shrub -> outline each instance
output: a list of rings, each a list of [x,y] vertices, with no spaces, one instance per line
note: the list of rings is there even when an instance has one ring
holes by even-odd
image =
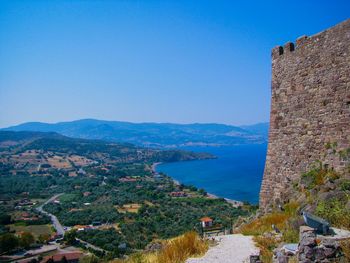
[[[273,251],[273,249],[277,247],[278,242],[273,237],[261,236],[257,236],[253,238],[255,239],[254,240],[259,248],[260,248],[260,254],[262,262],[267,263],[272,263]]]
[[[319,216],[323,217],[329,221],[330,223],[336,227],[343,227],[349,229],[350,229],[350,210],[346,208],[343,202],[337,199],[333,198],[334,199],[328,200],[320,201],[317,206],[316,209],[316,214]]]
[[[0,236],[0,253],[7,252],[8,252],[18,247],[19,243],[19,242],[18,238],[14,235],[10,233],[3,234],[5,235]]]
[[[289,225],[285,228],[284,228],[282,233],[283,241],[287,243],[298,243],[299,241],[299,233],[298,229],[293,228],[293,227]]]
[[[274,239],[274,236],[268,233],[272,231],[272,225],[274,225],[281,230],[282,234],[282,238],[284,242],[293,243],[299,241],[299,227],[298,222],[299,218],[298,213],[299,207],[299,203],[292,201],[285,205],[283,212],[276,212],[268,214],[256,219],[249,223],[244,225],[240,227],[240,232],[245,235],[254,235],[254,240],[261,251],[261,256],[262,262],[272,262],[273,250],[278,244],[281,240]]]
[[[151,253],[136,253],[132,255],[126,260],[114,260],[113,263],[165,263],[163,262],[180,263],[185,262],[189,257],[193,257],[202,255],[207,251],[209,246],[207,241],[201,239],[196,232],[192,231],[184,234],[178,237],[164,242],[164,246],[159,252]]]
[[[332,181],[333,181],[340,178],[340,175],[332,169],[328,169],[327,167],[323,167],[322,163],[318,161],[311,170],[301,175],[301,184],[303,184],[306,188],[310,190],[315,188],[317,186],[323,185],[325,184],[327,180]]]
[[[348,263],[349,261],[350,263],[350,239],[346,239],[348,240],[344,240],[340,242],[340,246],[344,255],[344,256]]]
[[[240,228],[240,232],[244,235],[256,235],[254,236],[260,235],[266,232],[271,231],[271,227],[273,223],[275,225],[279,228],[282,228],[284,225],[289,216],[285,213],[280,212],[276,212],[274,213],[268,214],[260,218],[256,219],[249,223],[244,225]]]
[[[320,168],[315,168],[301,175],[301,183],[305,185],[307,189],[312,189],[319,185],[323,185],[325,183],[325,179],[327,172],[327,170]]]
[[[340,187],[342,191],[350,191],[350,180],[345,180],[341,182]]]
[[[284,206],[285,212],[288,216],[296,216],[300,205],[299,204],[298,202],[292,201],[288,203]]]
[[[26,249],[27,249],[34,243],[35,239],[32,233],[28,232],[24,232],[20,235],[19,242],[20,246]]]
[[[184,235],[169,241],[165,248],[161,250],[157,257],[158,262],[184,262],[188,257],[200,255],[206,252],[208,248],[208,243],[200,239],[197,233],[192,231],[184,234]]]
[[[339,156],[340,156],[342,160],[348,160],[350,157],[350,148],[346,148],[348,149],[345,149],[341,151],[339,151]]]

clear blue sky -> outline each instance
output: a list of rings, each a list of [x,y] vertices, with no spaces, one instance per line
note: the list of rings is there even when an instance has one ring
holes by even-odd
[[[272,47],[295,39],[300,36],[315,34],[350,17],[350,1],[258,1],[162,1],[11,1],[0,1],[0,127],[31,121],[53,122],[87,118],[141,122],[176,122],[180,123],[211,122],[234,124],[248,124],[268,121],[270,102],[270,51]]]

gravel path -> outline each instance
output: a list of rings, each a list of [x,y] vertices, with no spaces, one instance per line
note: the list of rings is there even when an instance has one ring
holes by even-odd
[[[203,257],[199,258],[191,258],[186,261],[186,263],[236,263],[249,262],[249,257],[254,254],[257,255],[259,250],[255,246],[251,236],[244,236],[240,234],[236,234],[232,235],[229,235],[214,237],[219,242],[217,246],[211,247]]]

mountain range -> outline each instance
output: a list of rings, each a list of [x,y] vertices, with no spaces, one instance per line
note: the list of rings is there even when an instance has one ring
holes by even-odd
[[[9,131],[28,131],[51,132],[56,132],[66,136],[85,139],[96,139],[114,142],[124,142],[142,146],[163,148],[189,146],[215,146],[264,143],[267,142],[268,134],[268,123],[261,123],[253,125],[239,126],[212,123],[204,124],[197,123],[191,124],[155,123],[136,123],[116,121],[110,121],[91,119],[83,119],[74,121],[53,123],[29,122],[2,129]]]

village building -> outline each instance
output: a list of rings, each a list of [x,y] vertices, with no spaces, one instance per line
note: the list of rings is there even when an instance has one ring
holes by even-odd
[[[82,258],[83,254],[83,253],[79,251],[75,251],[77,252],[63,253],[57,254],[50,256],[45,257],[42,262],[47,263],[67,263],[65,262],[72,263],[78,263],[80,258]]]
[[[209,217],[204,217],[200,219],[201,225],[203,228],[212,227],[213,225],[213,219],[212,219]]]
[[[80,168],[77,173],[80,175],[86,175],[86,171],[82,168]]]
[[[91,192],[87,191],[88,192],[84,192],[83,195],[85,197],[92,195],[91,194]]]
[[[139,181],[137,179],[128,177],[122,177],[124,178],[120,178],[119,181],[120,182],[134,182]]]
[[[178,191],[176,192],[172,192],[168,194],[172,197],[186,197],[187,195],[187,193],[182,191]]]

